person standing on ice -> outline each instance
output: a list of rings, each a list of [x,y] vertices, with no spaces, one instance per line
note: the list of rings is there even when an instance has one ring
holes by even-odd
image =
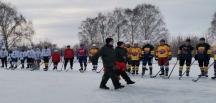
[[[208,67],[211,55],[211,48],[209,44],[205,42],[205,38],[200,38],[200,40],[196,47],[196,51],[195,60],[198,60],[199,65],[201,72],[202,73],[198,76],[200,77],[205,76],[203,77],[208,77]]]
[[[54,50],[54,54],[53,52],[52,56],[53,68],[54,66],[53,70],[57,70],[58,65],[61,59],[61,56],[59,52],[57,51],[59,50]]]
[[[88,52],[86,48],[85,49],[84,44],[80,44],[80,48],[78,49],[76,55],[77,53],[77,58],[79,62],[80,66],[80,67],[79,71],[82,72],[86,71],[87,65],[87,58]],[[84,68],[83,70],[83,66],[84,64]]]
[[[11,62],[12,64],[10,68],[13,70],[17,68],[18,65],[17,64],[19,57],[19,51],[16,49],[14,49],[11,54]]]
[[[2,68],[6,67],[7,69],[7,63],[8,51],[4,48],[6,47],[2,47],[2,51],[1,49],[0,53],[2,65]]]
[[[214,77],[213,75],[212,79],[216,79],[216,43],[212,48],[212,53],[214,60]]]
[[[146,64],[148,64],[150,72],[149,73],[151,77],[152,75],[152,68],[153,70],[152,63],[154,55],[154,46],[149,43],[150,41],[149,40],[145,40],[144,43],[144,45],[142,49],[142,76],[146,75],[145,74],[145,71],[148,70],[146,66],[148,65]]]
[[[91,48],[89,50],[89,62],[91,62],[93,67],[92,71],[96,71],[98,66],[98,59],[94,59],[93,57],[96,53],[97,55],[97,53],[99,50],[100,49],[96,47],[96,44],[93,44]]]
[[[169,70],[169,62],[172,58],[172,55],[170,46],[167,44],[166,45],[166,41],[163,39],[159,41],[161,42],[160,43],[158,47],[157,46],[155,53],[156,51],[155,55],[155,57],[156,55],[155,60],[158,61],[158,65],[160,66],[161,72],[159,75],[162,76],[168,76]]]
[[[131,48],[129,52],[131,54],[129,56],[131,60],[132,68],[132,74],[137,74],[138,76],[140,61],[141,53],[142,53],[141,49],[139,47],[137,42],[135,42],[133,47]]]
[[[182,75],[182,73],[183,69],[185,63],[186,65],[186,76],[189,76],[190,68],[192,60],[192,59],[194,52],[194,48],[191,44],[191,40],[190,39],[186,39],[185,43],[179,47],[177,59],[179,60],[179,66],[180,64],[179,70],[179,74],[180,78]]]
[[[106,86],[106,85],[109,79],[111,78],[113,84],[115,89],[119,89],[125,87],[121,85],[118,79],[116,70],[117,70],[116,60],[116,56],[115,51],[113,46],[114,40],[111,38],[107,38],[106,41],[106,43],[93,58],[97,58],[101,57],[102,59],[104,69],[104,73],[102,77],[102,80],[100,84],[100,88],[103,89],[108,89],[110,88]]]
[[[27,58],[28,64],[28,69],[29,67],[32,71],[33,67],[32,69],[35,59],[35,52],[32,47],[31,49],[29,49],[27,53],[27,56],[28,60]]]
[[[23,48],[20,52],[20,59],[21,65],[21,69],[25,69],[24,68],[26,56],[26,52]]]
[[[126,71],[130,73],[131,73],[132,63],[131,64],[130,51],[131,47],[129,42],[128,41],[125,45],[125,47],[127,51],[127,58]]]
[[[51,49],[46,46],[42,49],[42,54],[41,52],[45,66],[44,71],[48,71],[49,66],[48,68],[50,58],[51,56]]]
[[[41,52],[40,48],[36,48],[35,53],[35,63],[37,68],[35,69],[39,70],[40,68],[41,58],[42,60]]]
[[[68,63],[69,61],[70,65],[70,69],[72,70],[73,68],[74,54],[74,50],[72,49],[71,48],[69,44],[66,49],[64,51],[64,69],[65,71]]]
[[[118,67],[119,70],[117,71],[118,75],[122,76],[122,77],[127,83],[128,84],[133,84],[136,82],[133,82],[127,74],[126,71],[127,56],[128,55],[127,52],[127,50],[126,50],[124,42],[119,41],[118,43],[117,41],[117,47],[115,49],[116,59],[116,63]]]

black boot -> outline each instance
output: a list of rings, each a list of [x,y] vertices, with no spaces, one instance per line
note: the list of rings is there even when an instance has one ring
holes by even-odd
[[[121,89],[125,87],[126,86],[120,85],[116,87],[115,86],[115,90]]]
[[[100,86],[100,89],[109,90],[110,88],[105,85],[106,86]]]
[[[127,84],[135,84],[135,82],[134,81],[131,81],[127,82]]]
[[[153,68],[152,67],[148,68],[150,69],[150,72],[149,73],[151,77],[153,73],[152,70]]]
[[[145,74],[146,68],[142,68],[142,76],[146,75]]]
[[[165,76],[166,76],[170,75],[168,74],[169,72],[169,68],[166,68]]]
[[[182,74],[182,71],[179,71],[179,75],[181,78]]]
[[[161,71],[162,72],[158,75],[163,76],[164,74],[164,68],[162,66]]]
[[[187,71],[186,74],[187,77],[189,77],[189,71]]]

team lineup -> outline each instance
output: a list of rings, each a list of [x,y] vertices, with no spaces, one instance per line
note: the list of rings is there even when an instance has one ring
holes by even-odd
[[[201,73],[198,76],[198,78],[193,80],[194,82],[198,81],[200,77],[208,77],[208,69],[214,64],[214,75],[210,78],[215,79],[216,77],[216,45],[211,47],[205,40],[205,38],[200,38],[199,43],[194,48],[191,44],[191,39],[186,39],[184,43],[178,48],[177,60],[171,72],[169,66],[169,61],[172,60],[173,54],[171,50],[173,48],[165,42],[167,41],[163,39],[160,40],[159,45],[155,46],[152,45],[149,40],[145,40],[141,48],[140,49],[140,44],[136,43],[132,45],[119,41],[116,48],[114,48],[114,40],[111,38],[107,38],[106,43],[103,47],[99,49],[96,44],[93,44],[91,48],[87,49],[84,44],[80,44],[80,46],[77,50],[73,50],[69,45],[64,49],[63,55],[61,55],[60,51],[56,49],[50,50],[52,49],[46,46],[42,49],[36,48],[29,48],[29,50],[21,49],[15,49],[7,51],[6,48],[2,47],[0,53],[0,57],[3,68],[7,69],[16,70],[21,64],[21,69],[28,69],[32,71],[39,70],[43,63],[44,67],[43,70],[47,72],[51,64],[54,70],[58,71],[58,63],[63,62],[61,69],[61,71],[67,71],[67,64],[70,63],[70,69],[73,70],[73,65],[76,57],[80,65],[79,71],[82,73],[86,71],[88,62],[92,64],[92,71],[104,72],[100,86],[101,89],[109,89],[106,84],[110,77],[115,88],[116,89],[124,88],[125,87],[119,82],[120,76],[125,80],[127,84],[134,84],[135,82],[131,80],[128,74],[137,75],[140,73],[143,78],[147,71],[149,71],[150,78],[154,78],[158,76],[158,75],[163,78],[169,78],[171,75],[176,65],[179,64],[179,79],[181,79],[185,74],[188,78],[190,75],[190,69],[191,65],[193,65],[195,61],[198,61]],[[156,60],[160,68],[158,72],[153,75],[153,69],[152,62],[154,58]],[[100,56],[103,63],[103,68],[98,70],[98,62]],[[210,64],[209,61],[212,56],[214,60],[214,63]],[[142,62],[142,71],[139,71],[139,66]],[[193,57],[196,60],[192,61]],[[186,65],[186,68],[183,67]]]

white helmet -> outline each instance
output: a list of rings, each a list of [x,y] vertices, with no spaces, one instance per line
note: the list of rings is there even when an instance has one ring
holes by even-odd
[[[92,44],[93,47],[96,47],[96,44]]]

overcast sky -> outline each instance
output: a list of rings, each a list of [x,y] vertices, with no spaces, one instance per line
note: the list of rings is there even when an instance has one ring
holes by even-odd
[[[184,35],[191,34],[195,35],[196,34],[200,36],[206,32],[210,25],[214,12],[216,12],[216,0],[2,0],[12,3],[21,13],[25,15],[25,17],[33,21],[34,26],[36,33],[34,39],[35,41],[42,40],[48,40],[52,42],[56,43],[60,46],[69,44],[74,45],[72,44],[78,43],[78,34],[79,30],[78,28],[82,20],[83,20],[87,17],[91,17],[96,16],[98,12],[107,12],[111,11],[115,8],[120,8],[118,7],[127,8],[134,8],[138,4],[145,3],[149,3],[155,5],[159,7],[161,11],[171,35],[171,36],[175,36],[180,34],[180,33]]]

